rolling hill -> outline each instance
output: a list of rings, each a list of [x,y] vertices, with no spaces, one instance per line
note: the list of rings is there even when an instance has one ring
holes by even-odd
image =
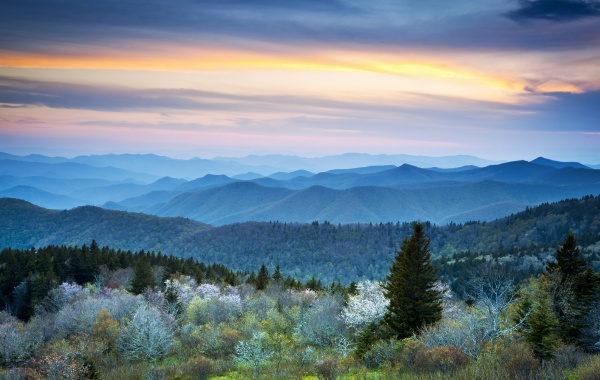
[[[363,278],[380,279],[387,274],[390,262],[404,238],[412,232],[411,223],[340,224],[324,223],[244,222],[212,227],[183,218],[163,218],[136,213],[112,211],[88,206],[66,211],[47,210],[19,200],[3,198],[0,202],[0,248],[8,247],[25,249],[53,244],[88,245],[94,238],[99,244],[126,250],[152,250],[184,257],[193,257],[206,263],[220,263],[237,270],[257,270],[264,261],[272,270],[279,263],[283,272],[305,281],[309,275],[317,274],[325,281],[339,280],[345,283]],[[435,258],[451,262],[456,255],[468,254],[471,258],[493,253],[504,262],[516,263],[514,268],[541,269],[571,228],[575,231],[584,254],[594,266],[600,267],[600,197],[588,197],[544,204],[504,218],[485,223],[475,222],[437,226],[426,222],[426,231],[431,240],[430,248]],[[322,189],[312,189],[320,199]]]

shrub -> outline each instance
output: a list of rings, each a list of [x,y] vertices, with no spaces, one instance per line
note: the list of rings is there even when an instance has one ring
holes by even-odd
[[[594,357],[590,363],[579,368],[574,372],[574,378],[581,380],[595,380],[600,379],[600,357]]]
[[[368,368],[375,368],[385,363],[392,363],[395,358],[397,346],[397,340],[381,340],[372,346],[372,347],[363,357],[363,361]]]
[[[413,368],[418,372],[424,372],[428,371],[435,372],[439,371],[444,372],[452,371],[469,362],[468,358],[461,350],[454,346],[447,346],[445,347],[439,346],[434,347],[417,352],[414,361]]]
[[[424,343],[418,340],[410,338],[402,340],[403,345],[400,354],[400,362],[405,366],[409,368],[413,368],[417,360],[418,356],[422,354],[422,352],[426,350]]]
[[[337,376],[339,371],[339,367],[337,361],[332,358],[326,358],[321,361],[315,365],[315,370],[318,379],[323,380],[334,380]]]
[[[208,379],[209,376],[214,373],[214,369],[212,363],[208,358],[202,357],[197,357],[189,360],[186,366],[186,374],[190,375],[195,379],[203,380]]]
[[[579,366],[583,361],[585,357],[583,350],[575,346],[571,345],[561,346],[557,351],[554,361],[555,366],[561,369],[573,369]]]
[[[502,347],[497,354],[504,369],[510,377],[528,379],[539,370],[539,360],[536,359],[532,349],[522,342],[514,342]]]

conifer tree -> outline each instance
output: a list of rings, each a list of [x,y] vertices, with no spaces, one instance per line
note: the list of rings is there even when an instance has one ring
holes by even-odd
[[[131,291],[135,294],[139,294],[143,293],[146,288],[155,286],[153,271],[151,266],[147,259],[143,256],[138,259],[136,265],[133,279],[131,283]]]
[[[257,290],[262,290],[266,288],[269,282],[270,276],[269,278],[269,273],[264,263],[263,263],[260,269],[256,278],[256,281],[255,286]]]
[[[563,244],[556,252],[554,261],[549,263],[546,268],[549,276],[555,278],[553,297],[554,310],[559,322],[560,338],[567,343],[573,343],[583,346],[588,346],[588,340],[597,338],[597,333],[592,337],[583,333],[584,330],[589,330],[589,315],[596,307],[600,297],[600,276],[582,259],[573,231],[570,231]]]
[[[442,297],[440,292],[434,289],[437,271],[431,264],[429,248],[430,240],[425,236],[423,224],[415,223],[413,227],[413,234],[404,240],[400,250],[396,256],[384,285],[385,295],[390,301],[384,319],[384,323],[397,338],[402,339],[412,335],[425,325],[433,323],[441,319],[442,305]]]
[[[552,308],[552,304],[547,294],[543,294],[535,300],[531,313],[527,316],[526,321],[527,328],[525,331],[525,339],[531,346],[535,356],[541,361],[552,359],[559,342],[556,332],[559,322]]]
[[[273,280],[278,283],[282,281],[283,279],[283,277],[280,270],[280,266],[278,265],[276,265],[275,271],[273,275]]]
[[[584,259],[580,257],[580,252],[577,245],[577,241],[572,230],[571,229],[563,244],[557,251],[555,255],[556,261],[548,263],[546,270],[549,272],[559,272],[563,283],[573,278],[581,273],[586,269],[587,265]]]

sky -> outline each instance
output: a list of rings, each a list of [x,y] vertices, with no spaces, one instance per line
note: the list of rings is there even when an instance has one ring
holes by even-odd
[[[18,154],[36,153],[67,156],[110,153],[152,153],[181,158],[281,153],[313,157],[350,152],[439,156],[466,154],[494,160],[532,159],[541,156],[558,160],[600,164],[600,0],[432,0],[412,1],[368,0],[129,0],[8,0],[0,2],[0,151]]]

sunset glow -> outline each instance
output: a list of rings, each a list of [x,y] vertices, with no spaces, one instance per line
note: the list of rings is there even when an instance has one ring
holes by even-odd
[[[145,9],[113,17],[117,4],[109,0],[102,9],[94,5],[54,4],[29,0],[22,5],[5,3],[0,9],[0,150],[26,154],[37,148],[56,154],[131,152],[177,153],[183,157],[222,154],[282,153],[324,155],[350,151],[436,155],[471,154],[493,159],[526,159],[541,155],[600,164],[599,149],[586,148],[592,143],[600,146],[597,102],[600,98],[600,65],[599,18],[583,16],[565,21],[517,19],[513,10],[519,3],[492,1],[476,4],[461,2],[441,15],[438,5],[415,7],[408,15],[405,3],[394,6],[378,1],[368,5],[349,1],[295,4],[293,12],[271,2],[235,3],[239,12],[231,12],[225,5],[153,2]]]

